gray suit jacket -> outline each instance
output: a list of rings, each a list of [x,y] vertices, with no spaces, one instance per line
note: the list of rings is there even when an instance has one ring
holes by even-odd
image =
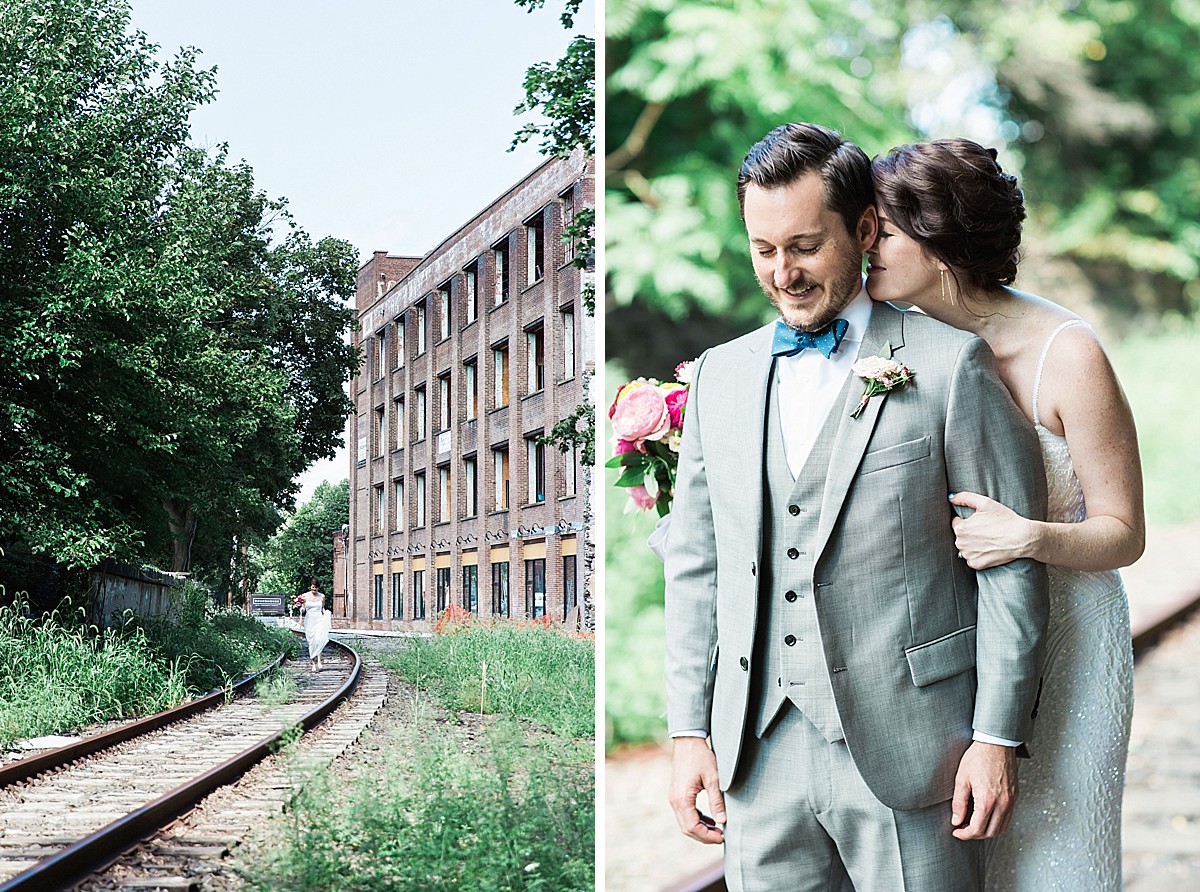
[[[912,384],[873,399],[857,419],[849,417],[863,390],[852,385],[846,402],[831,409],[830,422],[838,426],[815,543],[814,595],[826,663],[847,745],[865,782],[883,803],[898,810],[923,807],[950,799],[957,765],[975,730],[1008,739],[1028,740],[1039,681],[1040,645],[1048,615],[1045,567],[1027,559],[977,573],[956,556],[948,493],[970,490],[990,496],[1025,516],[1044,518],[1046,498],[1044,471],[1036,437],[996,375],[993,356],[983,340],[919,315],[876,304],[859,356],[878,355],[886,342],[916,376]],[[694,366],[666,565],[666,666],[669,731],[708,729],[724,790],[735,781],[749,720],[753,661],[766,658],[754,650],[762,549],[763,459],[767,392],[772,363],[771,325],[706,352]]]

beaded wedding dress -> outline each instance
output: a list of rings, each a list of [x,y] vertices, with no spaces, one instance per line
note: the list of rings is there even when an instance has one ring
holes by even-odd
[[[1029,748],[1032,758],[1019,763],[1019,799],[1010,828],[987,849],[986,892],[1108,892],[1121,889],[1121,807],[1132,710],[1132,657],[1128,601],[1117,571],[1087,572],[1049,566],[1050,616],[1044,651],[1043,687]],[[1066,441],[1039,424],[1038,399],[1043,364],[1053,339],[1065,328],[1082,320],[1069,320],[1054,330],[1043,348],[1035,377],[1033,406],[1035,425],[1044,457],[1049,496],[1047,521],[1066,523],[1081,522],[1088,514]]]

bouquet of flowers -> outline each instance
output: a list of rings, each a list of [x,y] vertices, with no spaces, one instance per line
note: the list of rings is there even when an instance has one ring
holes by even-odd
[[[606,467],[623,469],[615,485],[627,489],[630,498],[629,509],[656,510],[660,517],[670,512],[691,374],[692,361],[680,363],[675,370],[675,381],[663,383],[655,379],[638,378],[619,387],[608,413],[614,433],[612,458],[606,463]]]
[[[300,611],[304,606],[305,593],[298,593],[293,600],[293,607],[294,611]]]

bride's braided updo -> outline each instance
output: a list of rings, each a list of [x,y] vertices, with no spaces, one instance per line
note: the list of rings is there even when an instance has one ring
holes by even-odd
[[[964,275],[972,287],[992,290],[1014,282],[1018,265],[1022,223],[1026,216],[1021,191],[1014,176],[1003,171],[996,160],[996,152],[965,139],[946,139],[898,147],[872,161],[872,172],[879,209],[894,225],[919,242],[932,255]]]

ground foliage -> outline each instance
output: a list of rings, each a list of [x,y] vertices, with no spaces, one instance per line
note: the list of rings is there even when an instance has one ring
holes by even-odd
[[[215,71],[199,68],[197,51],[186,48],[165,62],[143,33],[131,30],[128,0],[15,0],[0,6],[0,317],[0,529],[0,538],[19,538],[63,564],[87,566],[107,557],[187,569],[194,543],[216,577],[246,543],[267,536],[294,495],[293,476],[338,446],[349,405],[341,387],[356,366],[356,354],[342,341],[353,316],[341,301],[354,290],[355,251],[334,238],[314,242],[291,218],[284,203],[256,191],[250,167],[230,160],[222,147],[206,152],[188,146],[188,115],[215,95]]]
[[[269,628],[238,612],[215,610],[206,591],[192,585],[176,614],[158,620],[137,620],[131,615],[103,631],[88,621],[88,609],[65,600],[57,609],[38,617],[21,596],[0,608],[0,747],[8,747],[13,741],[42,735],[71,733],[94,723],[131,718],[155,713],[224,685],[266,664],[282,650],[296,651],[293,635]]]

